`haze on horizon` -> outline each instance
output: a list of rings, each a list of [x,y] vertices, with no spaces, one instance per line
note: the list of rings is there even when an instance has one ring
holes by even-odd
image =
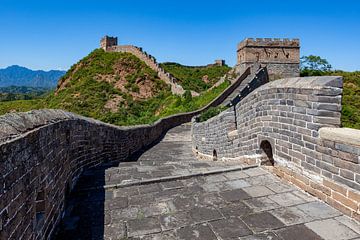
[[[0,69],[12,65],[19,65],[34,69],[48,70],[53,69],[61,69],[65,70],[99,46],[99,40],[104,35],[117,36],[120,44],[131,44],[139,46],[157,58],[159,62],[171,61],[187,65],[204,65],[210,63],[215,59],[225,59],[229,66],[236,64],[236,45],[246,37],[301,38],[301,56],[312,54],[326,58],[334,68],[349,71],[360,70],[359,54],[360,50],[360,1],[345,0],[338,3],[323,0],[317,1],[306,0],[299,2],[269,1],[259,0],[255,2],[230,0],[220,1],[160,1],[133,1],[127,0],[117,1],[111,0],[105,1],[84,0],[72,1],[24,1],[2,0],[0,10]]]

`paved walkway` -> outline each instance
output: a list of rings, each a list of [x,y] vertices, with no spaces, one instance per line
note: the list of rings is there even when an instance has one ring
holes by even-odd
[[[183,125],[169,131],[162,141],[147,151],[135,162],[125,162],[115,166],[101,166],[87,171],[81,178],[67,204],[67,211],[59,229],[58,239],[166,239],[202,239],[206,240],[219,239],[249,239],[296,240],[331,239],[335,240],[348,239],[360,239],[360,227],[358,223],[343,215],[333,208],[287,183],[260,167],[241,170],[239,163],[208,162],[196,160],[191,151],[190,125]]]

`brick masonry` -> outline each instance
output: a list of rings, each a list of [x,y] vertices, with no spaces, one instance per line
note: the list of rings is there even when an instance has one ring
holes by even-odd
[[[45,239],[50,236],[64,209],[64,200],[66,193],[70,191],[77,178],[85,168],[109,161],[121,161],[125,159],[131,154],[141,150],[161,137],[166,130],[184,122],[188,122],[195,113],[178,115],[162,119],[154,124],[135,127],[118,127],[59,110],[41,110],[26,113],[10,114],[0,117],[0,152],[1,190],[0,195],[1,203],[0,208],[1,226],[0,239]],[[43,203],[38,203],[38,194],[44,194]],[[43,211],[36,211],[43,204]],[[38,220],[39,216],[43,218],[42,222]]]
[[[355,137],[356,141],[343,137],[337,138],[333,136],[340,136],[338,132],[330,132],[336,129],[347,132],[347,136],[360,136],[359,130],[337,128],[340,124],[342,91],[342,77],[315,77],[283,79],[271,82],[260,87],[251,93],[235,106],[230,108],[205,122],[196,122],[194,117],[192,131],[193,149],[195,153],[204,158],[213,159],[215,154],[217,160],[242,159],[240,158],[261,162],[269,159],[261,143],[270,143],[275,164],[274,173],[286,179],[352,217],[359,219],[360,189],[360,171],[359,158],[360,150],[359,137]]]

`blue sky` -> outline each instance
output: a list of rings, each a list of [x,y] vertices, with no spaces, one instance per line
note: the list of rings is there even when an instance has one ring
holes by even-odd
[[[34,69],[66,69],[99,46],[99,40],[103,35],[118,36],[120,44],[133,44],[142,47],[161,62],[172,61],[188,65],[204,65],[218,58],[225,59],[230,66],[236,64],[236,46],[238,42],[247,37],[301,38],[301,55],[315,54],[327,59],[336,69],[351,70],[360,70],[360,1],[355,0],[331,1],[272,1],[268,0],[244,1],[220,0],[216,1],[162,0],[122,0],[112,1],[74,0],[50,1],[0,0],[0,68],[15,64],[21,65]]]

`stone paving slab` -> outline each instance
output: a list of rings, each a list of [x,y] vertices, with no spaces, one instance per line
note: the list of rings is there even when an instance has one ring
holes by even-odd
[[[242,239],[246,240],[263,239],[281,240],[314,239],[335,240],[348,239],[360,239],[360,225],[326,204],[293,186],[288,184],[261,167],[237,171],[213,173],[209,175],[200,175],[162,181],[146,182],[129,186],[104,188],[107,184],[137,179],[146,180],[166,174],[174,176],[187,170],[186,174],[198,171],[210,171],[221,168],[234,168],[234,163],[204,162],[196,160],[191,152],[191,144],[189,140],[189,126],[181,126],[170,131],[161,142],[146,152],[135,162],[127,162],[114,166],[99,166],[88,171],[81,177],[67,204],[65,217],[59,227],[56,239],[148,239],[206,239]],[[88,188],[96,184],[103,188]]]

